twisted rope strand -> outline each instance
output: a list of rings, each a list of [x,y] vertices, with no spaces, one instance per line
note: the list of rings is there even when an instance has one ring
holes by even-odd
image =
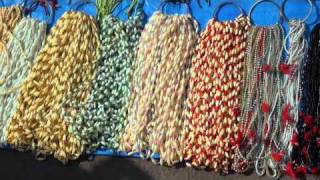
[[[62,115],[62,107],[64,98],[71,91],[81,86],[88,87],[93,77],[95,64],[98,57],[99,40],[97,27],[93,18],[80,12],[66,12],[52,29],[46,44],[37,57],[31,72],[21,89],[21,93],[18,98],[19,105],[8,129],[8,143],[13,147],[20,150],[35,150],[38,156],[54,154],[54,157],[65,163],[70,159],[74,159],[80,156],[83,151],[83,147],[80,141],[73,134],[68,132],[68,127],[65,120]],[[86,102],[90,89],[88,88],[84,89],[79,88],[82,90],[75,93],[71,98],[74,98],[81,102]],[[66,112],[74,112],[74,109],[70,107]]]
[[[121,147],[128,151],[141,153],[143,158],[149,157],[156,153],[161,153],[160,164],[173,165],[183,159],[183,138],[185,101],[188,88],[189,70],[194,47],[197,37],[196,32],[197,26],[190,15],[179,15],[171,16],[156,12],[151,18],[142,34],[140,41],[137,62],[135,66],[134,74],[132,84],[132,92],[129,105],[128,123],[125,129],[124,135],[122,136]],[[157,163],[153,158],[153,162]]]
[[[120,136],[124,128],[128,105],[128,100],[130,93],[130,83],[132,71],[132,67],[135,62],[135,58],[137,51],[137,46],[141,30],[142,32],[142,23],[141,14],[131,18],[126,22],[121,21],[111,15],[104,17],[101,24],[100,34],[101,46],[101,58],[98,63],[98,71],[92,85],[92,90],[88,102],[82,106],[77,102],[72,102],[72,105],[65,105],[68,106],[72,106],[79,109],[77,115],[73,118],[66,118],[70,127],[71,132],[75,133],[86,147],[87,152],[94,152],[98,147],[107,148],[118,149]]]
[[[214,19],[210,20],[207,27],[201,35],[196,50],[196,56],[192,61],[191,90],[188,100],[188,119],[186,136],[185,157],[189,166],[212,169],[217,172],[229,173],[235,157],[236,140],[238,135],[238,126],[240,103],[240,90],[242,79],[242,72],[245,55],[247,33],[250,23],[247,17],[240,16],[234,21],[219,22]]]

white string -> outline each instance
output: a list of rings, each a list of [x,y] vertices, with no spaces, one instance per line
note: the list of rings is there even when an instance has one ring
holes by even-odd
[[[305,25],[303,21],[299,20],[291,20],[289,23],[290,30],[287,37],[290,38],[290,48],[288,52],[289,56],[286,64],[295,66],[294,72],[289,76],[285,74],[282,88],[283,94],[283,101],[285,105],[289,103],[291,107],[290,111],[290,115],[293,119],[293,124],[287,124],[282,135],[281,140],[283,147],[287,147],[288,155],[290,158],[292,151],[292,145],[290,142],[292,138],[293,134],[296,130],[296,125],[298,121],[299,117],[299,105],[300,99],[299,101],[300,91],[300,69],[302,65],[303,60],[307,52],[307,41],[304,37],[305,29]],[[284,40],[284,42],[284,48],[286,45]]]

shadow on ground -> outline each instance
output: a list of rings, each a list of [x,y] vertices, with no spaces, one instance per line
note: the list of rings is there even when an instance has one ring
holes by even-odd
[[[88,157],[83,157],[76,161],[72,161],[65,165],[51,157],[44,161],[39,161],[35,160],[34,156],[31,152],[23,153],[12,150],[0,150],[0,180],[4,179],[39,180],[214,180],[253,180],[257,179],[262,180],[268,180],[271,178],[265,177],[259,177],[254,174],[250,175],[235,174],[224,176],[220,176],[208,171],[199,170],[183,167],[164,167],[156,165],[149,161],[145,161],[140,159],[107,157],[96,157],[92,160],[88,160]],[[319,177],[309,177],[308,180],[319,179]],[[280,179],[290,179],[287,176]]]

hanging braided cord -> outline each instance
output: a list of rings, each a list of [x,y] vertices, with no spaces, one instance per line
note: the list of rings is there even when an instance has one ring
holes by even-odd
[[[132,70],[136,56],[138,43],[142,29],[142,16],[139,12],[136,16],[130,17],[128,21],[124,22],[111,15],[107,15],[100,20],[100,25],[101,57],[98,63],[98,71],[96,77],[93,82],[89,100],[85,105],[79,105],[76,101],[70,106],[78,107],[78,112],[74,119],[69,119],[69,124],[71,127],[71,132],[75,133],[86,147],[88,153],[93,152],[99,147],[117,149],[119,148],[119,140],[124,128],[128,109],[128,100],[130,93],[130,81],[132,77]]]
[[[269,172],[269,168],[273,166],[273,162],[270,159],[269,155],[273,149],[278,143],[280,120],[280,75],[278,72],[278,68],[282,54],[283,28],[279,25],[275,25],[270,28],[262,27],[253,27],[250,31],[248,40],[245,64],[245,77],[242,96],[241,120],[240,125],[239,146],[236,160],[236,164],[234,169],[238,172],[242,172],[252,167],[252,163],[254,163],[257,174],[262,175],[266,173],[271,176],[274,175],[278,176],[276,169],[270,168],[275,172]]]
[[[74,159],[80,156],[83,151],[83,147],[81,143],[73,134],[68,132],[68,127],[65,121],[61,115],[63,101],[67,93],[81,86],[88,88],[83,88],[71,97],[84,102],[87,100],[93,78],[95,65],[98,57],[99,40],[97,27],[93,18],[81,12],[66,12],[52,29],[45,46],[36,58],[36,62],[33,66],[30,74],[21,89],[21,92],[18,98],[18,106],[17,111],[14,115],[8,130],[8,143],[14,148],[21,150],[35,150],[40,159],[43,155],[49,155],[53,153],[54,157],[65,163],[70,159]],[[73,112],[73,108],[67,108],[65,112]],[[75,99],[69,99],[70,102]]]
[[[296,125],[295,135],[291,141],[295,144],[291,145],[292,147],[292,152],[290,160],[285,168],[286,173],[291,172],[289,175],[296,177],[299,175],[298,169],[304,169],[308,172],[314,174],[319,174],[320,158],[320,127],[319,123],[320,101],[320,84],[318,80],[320,77],[319,69],[320,67],[320,60],[319,62],[320,53],[319,49],[320,45],[320,26],[319,24],[314,27],[311,33],[311,41],[310,46],[308,52],[308,57],[304,59],[303,65],[301,67],[301,94],[302,94],[301,98],[302,110],[303,110],[300,114],[300,118]]]
[[[302,64],[307,53],[307,41],[304,37],[305,31],[305,25],[303,21],[296,20],[292,20],[289,24],[290,31],[289,32],[288,37],[290,37],[290,48],[288,54],[289,56],[287,61],[280,65],[280,70],[283,74],[282,89],[283,102],[282,111],[282,115],[281,119],[284,130],[282,133],[281,142],[282,146],[286,149],[281,149],[286,152],[288,157],[285,157],[290,159],[292,151],[294,144],[290,143],[292,139],[295,135],[297,131],[296,127],[299,119],[299,108],[301,93],[301,70]]]
[[[278,169],[275,164],[271,158],[270,154],[275,150],[277,151],[279,148],[277,145],[279,140],[277,138],[280,132],[280,105],[280,75],[278,71],[282,56],[283,29],[279,25],[275,30],[271,30],[267,36],[267,42],[269,42],[266,46],[266,51],[265,63],[262,67],[263,74],[263,78],[262,82],[263,90],[260,92],[262,96],[261,109],[263,113],[263,128],[261,132],[258,132],[264,134],[259,138],[262,138],[262,147],[257,157],[255,164],[256,171],[258,175],[263,175],[264,173],[275,178],[279,177],[280,173]],[[267,70],[270,67],[271,72]]]
[[[250,23],[247,17],[241,15],[234,21],[219,22],[213,19],[209,22],[207,27],[203,32],[200,37],[196,51],[196,56],[193,60],[191,84],[191,91],[188,97],[188,126],[185,139],[186,143],[185,156],[188,163],[193,166],[211,169],[217,172],[229,173],[234,157],[236,144],[235,143],[238,130],[238,122],[240,107],[240,90],[242,78],[242,72],[245,54],[247,33]]]
[[[29,73],[36,55],[42,47],[45,41],[46,33],[46,25],[30,18],[23,18],[17,25],[14,29],[12,34],[12,38],[8,42],[5,54],[8,54],[9,56],[2,54],[0,56],[0,62],[4,62],[3,58],[8,58],[8,63],[6,63],[6,66],[0,66],[0,78],[3,78],[4,82],[0,84],[0,117],[1,122],[0,143],[2,144],[6,144],[7,130],[8,126],[13,115],[16,109],[17,103],[17,98],[20,92],[20,88],[24,82],[25,79]]]
[[[125,151],[141,153],[141,156],[144,157],[142,153],[144,150],[148,150],[149,148],[146,142],[146,135],[147,137],[146,129],[148,121],[146,117],[146,112],[151,105],[151,100],[153,92],[154,80],[157,73],[157,60],[159,59],[160,53],[159,46],[160,48],[160,34],[162,30],[160,27],[165,24],[166,16],[161,16],[160,13],[156,13],[150,18],[143,31],[140,39],[137,56],[137,61],[134,65],[134,68],[131,85],[131,94],[129,99],[128,120],[124,133],[122,137],[120,149]]]
[[[140,40],[137,62],[135,68],[132,84],[132,92],[129,105],[128,123],[122,138],[122,149],[128,151],[141,153],[142,157],[152,157],[156,153],[160,154],[160,164],[172,165],[183,160],[183,135],[185,120],[183,112],[185,108],[185,103],[188,87],[188,83],[190,75],[189,70],[194,49],[197,37],[196,31],[197,25],[190,15],[165,15],[159,12],[155,12],[146,26]],[[157,164],[156,160],[152,159]]]
[[[1,22],[0,29],[0,43],[1,41],[0,48],[0,52],[4,51],[6,47],[6,45],[9,40],[11,34],[9,33],[12,32],[14,28],[17,24],[22,18],[23,16],[23,12],[22,7],[18,6],[11,6],[9,7],[0,7],[0,24]]]

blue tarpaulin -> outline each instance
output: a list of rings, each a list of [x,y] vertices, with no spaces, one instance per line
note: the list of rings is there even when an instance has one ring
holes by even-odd
[[[288,30],[288,22],[284,19],[283,21],[279,21],[279,9],[271,3],[266,1],[266,2],[259,4],[254,10],[252,16],[252,21],[254,25],[262,25],[264,26],[271,25],[277,22],[282,23],[287,33]],[[191,0],[190,8],[192,16],[199,22],[200,30],[204,29],[209,19],[213,17],[213,13],[218,5],[227,1],[225,0],[211,0],[211,7],[203,0],[199,0],[202,7],[201,9],[196,0]],[[182,4],[176,4],[168,3],[164,8],[160,8],[161,0],[144,0],[144,4],[143,8],[147,19],[157,10],[163,10],[164,13],[173,14],[177,13],[181,14],[188,13],[188,9],[186,5]],[[290,19],[294,18],[303,19],[308,13],[310,7],[309,6],[307,0],[287,0],[283,9],[283,13]],[[50,26],[53,26],[57,20],[61,17],[63,13],[69,10],[75,10],[79,0],[72,0],[72,6],[67,5],[68,0],[58,0],[59,9],[57,9]],[[218,14],[218,19],[222,21],[231,20],[238,16],[239,12],[235,7],[229,5],[221,8]],[[308,33],[310,32],[313,26],[319,22],[319,13],[320,1],[315,1],[311,15],[306,21]],[[113,14],[123,20],[127,19],[126,9],[129,5],[131,1],[129,0],[124,0],[115,10]],[[248,14],[251,7],[257,0],[230,0],[241,6],[246,14]],[[51,22],[50,17],[47,16],[43,8],[39,7],[30,15],[34,18],[45,21]],[[121,156],[127,156],[127,154],[122,152],[117,152],[108,149],[106,150],[99,150],[94,154],[98,155]],[[96,15],[96,10],[94,5],[90,4],[81,7],[80,11],[83,11],[91,15]],[[4,6],[8,6],[20,3],[24,0],[3,0]],[[273,1],[281,7],[284,0],[275,0]],[[133,157],[140,157],[136,153]],[[0,6],[3,6],[1,2]]]

